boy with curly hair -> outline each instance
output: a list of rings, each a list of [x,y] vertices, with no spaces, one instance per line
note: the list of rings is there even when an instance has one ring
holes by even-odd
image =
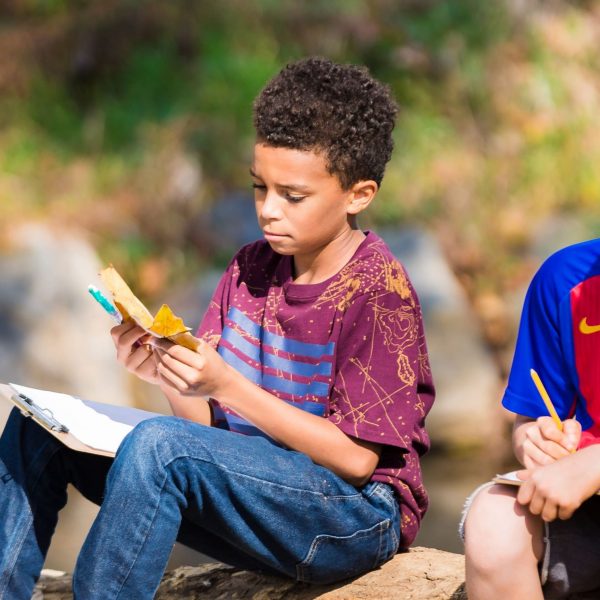
[[[265,238],[239,250],[225,271],[197,333],[205,341],[197,352],[162,342],[151,352],[137,343],[146,333],[129,321],[111,330],[119,361],[140,378],[161,387],[175,414],[142,422],[125,439],[113,460],[75,453],[14,412],[0,442],[0,500],[0,597],[29,599],[70,481],[101,508],[81,551],[74,574],[74,595],[84,599],[152,598],[176,540],[231,565],[277,573],[308,582],[330,583],[358,575],[380,566],[413,541],[428,503],[418,460],[430,445],[423,424],[434,397],[418,299],[403,269],[377,235],[359,230],[356,218],[375,198],[391,153],[396,106],[387,87],[372,78],[366,69],[313,57],[286,66],[263,90],[253,105],[256,140],[251,174],[257,217]]]

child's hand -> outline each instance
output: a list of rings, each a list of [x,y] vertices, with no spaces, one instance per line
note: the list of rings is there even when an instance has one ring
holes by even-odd
[[[518,476],[525,481],[518,490],[517,501],[523,505],[527,505],[531,514],[540,515],[544,521],[551,521],[557,518],[568,519],[581,504],[595,493],[600,485],[600,470],[597,465],[600,457],[600,446],[592,446],[548,465],[530,470],[523,470],[518,472]]]
[[[151,336],[132,321],[128,320],[117,326],[111,328],[111,335],[117,351],[117,360],[127,368],[127,370],[134,374],[143,380],[153,384],[158,384],[160,380],[157,373],[156,366],[156,362],[154,358],[152,348],[146,343]]]
[[[204,342],[194,351],[163,339],[159,340],[153,339],[152,344],[156,350],[158,359],[157,364],[157,369],[162,382],[175,389],[180,395],[209,396],[218,399],[222,392],[231,381],[234,371],[211,346]]]
[[[563,432],[560,431],[551,417],[540,417],[535,421],[527,420],[516,424],[514,436],[515,450],[517,457],[524,466],[529,469],[551,464],[557,460],[564,458],[576,450],[581,436],[581,426],[575,419],[568,419],[563,422]]]

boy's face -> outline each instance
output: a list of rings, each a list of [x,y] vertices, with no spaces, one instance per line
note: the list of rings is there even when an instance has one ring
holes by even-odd
[[[331,242],[350,230],[349,215],[356,214],[353,189],[344,192],[337,177],[328,173],[324,156],[312,151],[302,151],[256,143],[254,150],[254,161],[251,172],[255,194],[255,204],[259,224],[272,249],[281,254],[309,258],[317,254]]]

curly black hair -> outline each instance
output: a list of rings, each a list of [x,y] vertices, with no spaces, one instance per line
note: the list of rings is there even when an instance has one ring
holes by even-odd
[[[326,158],[328,173],[337,176],[343,189],[347,190],[358,181],[373,180],[380,185],[393,148],[392,132],[398,108],[388,87],[372,77],[366,67],[338,64],[320,57],[311,57],[288,64],[269,82],[254,101],[254,124],[258,141],[276,147],[322,152]]]

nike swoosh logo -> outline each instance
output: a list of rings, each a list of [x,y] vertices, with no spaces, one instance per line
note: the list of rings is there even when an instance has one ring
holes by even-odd
[[[586,334],[591,334],[595,333],[600,332],[600,325],[589,325],[587,322],[587,317],[584,317],[581,321],[579,325],[579,329],[581,333]]]

